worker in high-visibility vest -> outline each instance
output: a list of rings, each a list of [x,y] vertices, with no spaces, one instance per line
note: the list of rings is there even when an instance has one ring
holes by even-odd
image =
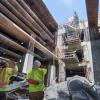
[[[6,94],[8,81],[10,77],[9,76],[8,72],[10,72],[6,69],[8,66],[8,62],[2,61],[0,64],[1,68],[0,77],[0,100],[6,100]]]
[[[3,62],[5,61],[1,62],[1,66],[0,79],[0,100],[6,100],[6,91],[8,91],[8,87],[10,79],[11,76],[17,73],[17,72],[16,68],[12,68],[10,67],[8,62]]]
[[[29,87],[28,88],[30,96],[29,94],[29,96],[30,100],[43,100],[43,95],[44,97],[43,90],[45,87],[44,82],[45,76],[47,72],[47,69],[43,68],[40,68],[41,64],[41,62],[37,60],[34,62],[34,66],[32,70],[32,71],[29,72],[27,76],[27,80],[29,83]]]

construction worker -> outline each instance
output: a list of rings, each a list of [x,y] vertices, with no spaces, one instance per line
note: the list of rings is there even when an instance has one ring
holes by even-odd
[[[0,71],[0,100],[6,100],[6,94],[7,84],[7,80],[9,77],[10,76],[6,76],[6,68],[8,67],[8,63],[4,61],[1,61],[0,64],[0,68],[1,66]]]
[[[17,73],[17,72],[16,68],[12,68],[12,65],[10,68],[9,63],[10,62],[4,61],[2,63],[1,61],[1,66],[0,79],[0,100],[6,100],[6,91],[8,91],[8,86],[10,81],[10,77],[15,74]]]
[[[10,61],[9,66],[10,69],[12,69],[11,71],[12,75],[11,73],[12,77],[13,75],[17,75],[18,71],[18,67],[16,63],[12,61]]]
[[[33,70],[29,72],[27,76],[27,80],[29,83],[29,88],[28,88],[30,96],[29,94],[29,96],[30,100],[43,100],[44,94],[43,95],[43,90],[45,87],[44,82],[45,76],[47,72],[47,69],[41,68],[40,69],[41,63],[41,62],[37,60],[35,60],[33,69],[31,69]]]

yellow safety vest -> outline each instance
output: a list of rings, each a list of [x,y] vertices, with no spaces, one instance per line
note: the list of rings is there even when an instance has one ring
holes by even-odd
[[[34,92],[43,91],[44,87],[45,89],[44,80],[45,76],[47,72],[47,69],[42,68],[38,68],[36,67],[32,69],[33,70],[29,72],[27,76],[27,78],[31,78],[40,82],[39,83],[38,85],[29,84],[28,90],[30,91],[28,92]]]
[[[9,80],[10,82],[10,78],[12,75],[12,68],[6,68],[6,73],[5,80],[7,83],[4,87],[0,88],[0,91],[7,91]],[[0,81],[2,77],[1,78],[2,72],[2,70],[0,70]],[[15,70],[17,71],[15,73],[19,72],[18,71],[18,67],[16,66]]]
[[[18,66],[16,64],[15,68],[17,74],[18,72]]]
[[[10,68],[6,68],[6,74],[5,79],[6,83],[9,83],[9,80],[12,74],[12,69]],[[7,91],[8,84],[7,84],[1,88],[0,87],[0,91]],[[2,73],[1,71],[0,76],[0,81],[2,77],[1,78]]]

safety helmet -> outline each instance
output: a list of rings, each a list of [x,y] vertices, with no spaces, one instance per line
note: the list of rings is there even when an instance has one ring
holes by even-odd
[[[35,60],[34,63],[34,67],[40,67],[41,66],[41,62],[39,60]]]

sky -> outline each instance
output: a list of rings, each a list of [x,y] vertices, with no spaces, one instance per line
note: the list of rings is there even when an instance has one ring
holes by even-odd
[[[83,20],[87,19],[86,8],[85,4],[85,0],[43,0],[46,5],[53,16],[59,25],[64,24],[62,23],[66,22],[69,17],[73,16],[75,10],[79,16],[80,19]]]

